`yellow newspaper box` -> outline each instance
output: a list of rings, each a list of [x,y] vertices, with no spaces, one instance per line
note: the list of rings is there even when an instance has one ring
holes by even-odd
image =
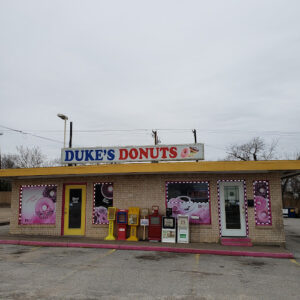
[[[137,207],[129,207],[128,212],[128,224],[130,227],[130,235],[128,239],[126,240],[131,241],[138,241],[137,234],[137,227],[139,224],[139,213],[140,209]]]
[[[116,216],[116,207],[108,207],[108,212],[107,216],[109,223],[109,232],[107,237],[105,237],[105,240],[115,240],[115,238],[113,234],[114,232],[114,223]]]

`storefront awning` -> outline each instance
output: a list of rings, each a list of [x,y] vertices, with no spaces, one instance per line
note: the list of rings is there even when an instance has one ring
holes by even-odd
[[[76,166],[49,167],[41,168],[11,169],[4,169],[0,170],[0,178],[5,179],[52,177],[90,176],[105,175],[119,175],[142,174],[154,174],[187,173],[257,173],[280,172],[282,178],[289,176],[300,174],[300,160],[278,160],[274,161],[203,161],[199,162],[149,163],[107,164]]]

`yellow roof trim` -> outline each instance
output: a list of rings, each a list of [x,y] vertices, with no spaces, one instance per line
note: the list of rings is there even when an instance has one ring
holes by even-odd
[[[57,176],[82,175],[126,174],[134,174],[139,173],[143,174],[160,173],[177,173],[200,172],[240,172],[283,171],[300,171],[300,160],[278,160],[276,161],[217,161],[185,162],[163,163],[141,163],[119,164],[86,165],[82,166],[71,166],[55,167],[37,168],[15,169],[4,169],[0,170],[0,178],[23,177]]]

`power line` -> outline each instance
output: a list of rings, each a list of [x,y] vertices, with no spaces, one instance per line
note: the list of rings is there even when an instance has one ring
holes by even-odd
[[[251,130],[229,129],[193,129],[198,131],[200,134],[243,134],[266,135],[270,135],[282,137],[294,137],[300,135],[300,131],[259,131]],[[94,129],[74,130],[74,133],[99,133],[108,136],[112,136],[121,134],[125,132],[132,135],[136,135],[151,134],[153,129],[139,128],[132,129]],[[22,130],[14,129],[6,126],[0,125],[4,129],[15,132],[25,135],[29,135],[34,137],[53,142],[62,144],[62,142],[58,140],[31,133],[32,131],[39,132],[49,132],[55,133],[62,132],[62,130],[30,130],[26,131]],[[180,133],[185,133],[192,132],[192,129],[180,128],[156,128],[161,132],[168,132],[173,134]]]
[[[203,133],[222,134],[226,133],[239,134],[243,134],[248,133],[255,134],[260,135],[258,134],[277,135],[299,135],[300,131],[272,131],[250,130],[242,130],[222,129],[193,129]],[[138,132],[141,134],[147,132],[152,133],[152,129],[147,129],[92,129],[74,130],[74,132],[81,133],[103,133],[132,132],[136,133]],[[180,132],[190,132],[193,130],[191,129],[168,128],[157,128],[153,130],[168,131],[173,133]],[[62,130],[27,130],[33,132],[54,132],[52,133],[62,132]],[[32,133],[28,133],[23,131],[11,129],[0,125],[0,127],[7,128],[7,129],[23,133],[24,134],[29,134],[33,135]]]
[[[62,142],[54,139],[45,137],[38,135],[27,132],[21,130],[15,129],[1,125],[0,126],[2,128],[4,128],[11,131],[19,133],[24,135],[28,135],[42,139],[58,143],[62,144]]]

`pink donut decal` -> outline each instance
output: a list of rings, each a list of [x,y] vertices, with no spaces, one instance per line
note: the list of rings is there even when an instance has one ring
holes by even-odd
[[[172,216],[176,218],[179,214],[182,215],[189,216],[189,224],[211,224],[210,199],[209,181],[172,181],[170,182],[166,182],[166,207],[172,209]],[[185,156],[188,152],[188,151],[184,153]]]
[[[37,216],[41,219],[47,219],[51,217],[53,215],[55,207],[53,202],[51,199],[44,197],[39,199],[35,206],[35,212]]]
[[[267,203],[266,199],[260,196],[256,196],[255,198],[256,202],[256,209],[260,211],[265,209],[267,204]]]
[[[113,205],[113,183],[109,182],[104,182],[100,183],[94,183],[94,194],[93,209],[93,213],[92,224],[100,225],[103,224],[109,224],[107,216],[108,207],[112,207]]]
[[[206,223],[204,224],[210,223],[210,214],[209,203],[197,203],[192,201],[189,197],[185,196],[178,196],[180,197],[170,199],[167,204],[167,208],[172,208],[172,213],[173,217],[178,217],[176,216],[180,214],[183,215],[188,215],[190,218],[190,223],[194,223],[197,224],[202,223]]]
[[[22,185],[20,193],[20,206],[19,225],[42,224],[55,224],[56,220],[56,208],[57,186],[55,185]]]
[[[183,149],[182,148],[181,154],[180,154],[182,158],[185,158],[189,156],[190,154],[190,149],[191,148],[187,147]]]
[[[254,204],[255,218],[255,222],[257,226],[265,226],[272,225],[271,208],[270,197],[269,186],[269,182],[267,181],[255,181],[253,182]]]
[[[257,218],[259,222],[266,223],[268,222],[268,212],[264,210],[263,211],[259,211],[257,214]]]
[[[95,207],[94,216],[94,224],[104,224],[108,223],[107,214],[107,208],[106,208],[102,206],[98,207]]]

